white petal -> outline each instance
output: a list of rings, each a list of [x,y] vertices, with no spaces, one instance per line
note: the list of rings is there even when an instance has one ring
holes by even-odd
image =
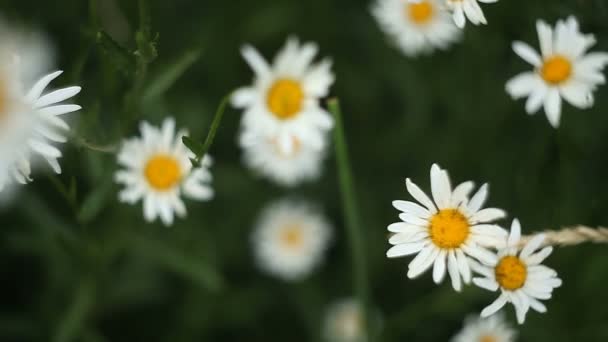
[[[459,271],[465,284],[469,284],[471,280],[471,271],[469,263],[469,259],[465,256],[464,252],[460,249],[456,249],[455,252],[456,257],[458,264]]]
[[[432,214],[425,208],[416,203],[408,201],[396,200],[392,204],[396,209],[406,213],[411,213],[421,218],[429,218]]]
[[[538,86],[539,82],[538,75],[532,72],[526,72],[518,75],[509,80],[506,85],[506,90],[512,98],[517,99],[527,96],[532,93],[534,89]]]
[[[390,258],[400,257],[414,254],[419,252],[429,243],[425,241],[423,242],[419,242],[406,244],[402,244],[394,246],[387,251],[386,255]]]
[[[441,170],[437,164],[433,164],[430,173],[432,193],[433,197],[438,209],[444,209],[450,205],[450,199],[451,191],[447,174]]]
[[[574,106],[578,108],[583,109],[589,108],[593,106],[594,100],[593,94],[591,88],[585,84],[579,81],[572,80],[565,84],[560,86],[559,90],[562,97],[569,103]]]
[[[437,211],[436,207],[428,196],[415,184],[408,178],[406,180],[406,186],[410,195],[427,208],[432,213],[436,213]]]
[[[523,42],[519,41],[512,42],[513,51],[519,56],[527,62],[536,67],[542,66],[542,60],[538,53],[529,45]]]
[[[541,50],[542,56],[546,58],[553,55],[553,35],[552,28],[548,24],[541,20],[537,20],[536,24],[538,33]]]
[[[540,109],[544,102],[548,89],[548,88],[545,84],[541,82],[538,87],[533,90],[527,100],[525,105],[525,109],[528,114],[534,114]]]
[[[539,234],[535,236],[525,245],[520,254],[520,258],[522,259],[526,259],[527,258],[539,248],[544,241],[545,239],[545,235],[543,234]]]
[[[437,284],[441,283],[446,273],[446,256],[447,252],[444,250],[440,252],[439,256],[435,259],[433,271],[433,279],[436,284]]]
[[[26,96],[26,98],[29,102],[33,102],[40,97],[42,93],[48,85],[52,81],[64,72],[62,71],[56,71],[43,77],[38,81],[35,84],[31,89]]]
[[[508,239],[508,246],[514,247],[518,244],[521,237],[521,225],[518,219],[514,219],[512,222],[510,233]]]
[[[455,188],[452,194],[452,201],[451,205],[454,207],[458,207],[461,203],[466,202],[468,201],[468,197],[474,186],[474,182],[468,181],[460,184]]]
[[[501,294],[494,302],[482,310],[481,315],[482,318],[488,317],[492,315],[502,308],[507,302],[507,297],[503,294]]]
[[[387,227],[388,231],[396,233],[416,233],[422,231],[427,231],[427,228],[422,227],[405,223],[406,222],[399,222],[391,224]]]
[[[537,265],[541,263],[552,253],[553,249],[551,246],[547,246],[540,251],[536,253],[529,256],[526,260],[526,262],[530,265]]]
[[[481,222],[490,222],[498,220],[503,218],[506,216],[506,212],[500,209],[494,208],[487,208],[478,211],[470,218],[474,223]]]
[[[476,277],[472,279],[473,283],[479,287],[493,292],[497,291],[499,287],[499,284],[495,281],[491,279]]]
[[[53,106],[42,108],[38,110],[41,114],[46,115],[53,115],[53,116],[66,114],[80,110],[82,107],[78,105],[55,105],[57,106]]]
[[[453,251],[450,251],[448,255],[448,272],[450,276],[452,284],[452,287],[458,292],[460,292],[462,288],[462,282],[461,284],[460,274],[457,261],[455,255]]]
[[[73,86],[74,87],[69,87],[57,90],[43,96],[38,99],[35,103],[35,107],[42,107],[53,104],[61,102],[70,98],[77,94],[81,91],[81,87]]]
[[[559,126],[561,114],[561,98],[559,93],[559,89],[553,88],[548,91],[544,104],[544,108],[548,119],[551,125],[555,128]]]
[[[473,196],[471,200],[468,204],[468,209],[469,213],[473,214],[477,212],[482,207],[485,202],[487,198],[488,192],[488,185],[487,183],[482,185],[475,195]]]
[[[260,54],[256,49],[249,45],[245,45],[241,50],[241,53],[249,65],[254,71],[258,77],[262,77],[268,75],[270,72],[270,67],[264,58]]]

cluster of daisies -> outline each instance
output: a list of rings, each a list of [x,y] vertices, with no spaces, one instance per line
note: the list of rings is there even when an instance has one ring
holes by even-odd
[[[554,270],[542,264],[552,251],[550,246],[542,248],[545,237],[541,234],[522,241],[520,222],[513,219],[509,232],[494,222],[507,216],[502,209],[484,207],[488,194],[488,187],[485,183],[473,195],[474,183],[467,181],[452,187],[447,171],[434,164],[430,170],[431,198],[408,178],[406,182],[407,190],[417,202],[397,200],[392,205],[401,212],[398,217],[402,220],[387,227],[394,234],[389,241],[393,246],[387,253],[388,258],[416,255],[409,264],[407,274],[408,278],[416,278],[432,268],[432,280],[439,285],[448,274],[454,290],[460,291],[463,285],[472,283],[486,290],[500,293],[497,299],[480,313],[482,318],[493,315],[508,303],[513,303],[518,323],[523,324],[529,308],[544,314],[547,309],[540,301],[551,298],[553,290],[563,284]]]
[[[596,42],[594,35],[581,32],[577,21],[573,16],[565,20],[558,20],[554,28],[540,19],[536,24],[540,45],[540,54],[527,44],[519,41],[513,42],[513,49],[516,54],[535,68],[531,71],[518,75],[507,82],[506,91],[514,99],[526,98],[525,111],[529,114],[533,114],[543,108],[550,124],[556,128],[560,125],[562,99],[577,108],[584,109],[592,107],[594,102],[593,93],[598,86],[606,83],[602,70],[608,63],[608,52],[587,52]],[[407,56],[415,56],[429,53],[436,49],[445,49],[461,39],[466,16],[472,24],[486,24],[487,22],[477,0],[377,0],[372,11],[382,29]],[[478,0],[487,4],[498,0]]]

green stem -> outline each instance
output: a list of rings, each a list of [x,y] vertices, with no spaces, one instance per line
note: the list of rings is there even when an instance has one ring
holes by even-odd
[[[348,153],[348,149],[342,119],[342,115],[338,99],[330,99],[328,102],[329,111],[333,114],[335,122],[334,137],[335,149],[343,210],[352,257],[353,277],[356,295],[361,306],[365,335],[369,335],[370,321],[368,313],[369,300],[367,276],[367,269],[364,245],[364,236],[361,224],[361,220],[358,216],[357,204],[351,168]]]
[[[219,127],[225,111],[225,109],[231,98],[232,94],[229,94],[223,98],[216,112],[209,131],[203,146],[203,148],[201,153],[201,157],[205,155],[209,150],[215,138],[217,131]]]

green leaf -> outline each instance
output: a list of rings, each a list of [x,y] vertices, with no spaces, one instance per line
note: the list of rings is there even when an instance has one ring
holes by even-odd
[[[115,41],[104,31],[99,31],[97,34],[97,42],[102,52],[108,59],[111,63],[110,64],[118,71],[122,73],[126,76],[130,76],[135,65],[133,57],[125,48],[121,46]]]
[[[149,85],[144,92],[144,100],[147,100],[161,96],[176,83],[179,78],[199,59],[201,54],[200,50],[196,50],[192,51],[188,51],[175,61],[149,83]]]
[[[196,141],[189,137],[183,135],[182,140],[183,144],[189,149],[190,149],[198,158],[203,150],[203,146],[202,143]]]

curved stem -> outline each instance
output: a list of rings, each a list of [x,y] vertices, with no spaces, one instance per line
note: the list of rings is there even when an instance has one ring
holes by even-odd
[[[364,236],[358,211],[352,174],[348,153],[347,143],[346,141],[339,103],[338,99],[330,99],[328,102],[329,111],[333,114],[335,122],[334,137],[335,149],[343,210],[352,257],[353,279],[355,286],[355,291],[361,308],[364,325],[364,331],[365,337],[369,336],[370,330],[368,310],[369,304],[368,291],[369,291],[366,260],[364,244]]]

